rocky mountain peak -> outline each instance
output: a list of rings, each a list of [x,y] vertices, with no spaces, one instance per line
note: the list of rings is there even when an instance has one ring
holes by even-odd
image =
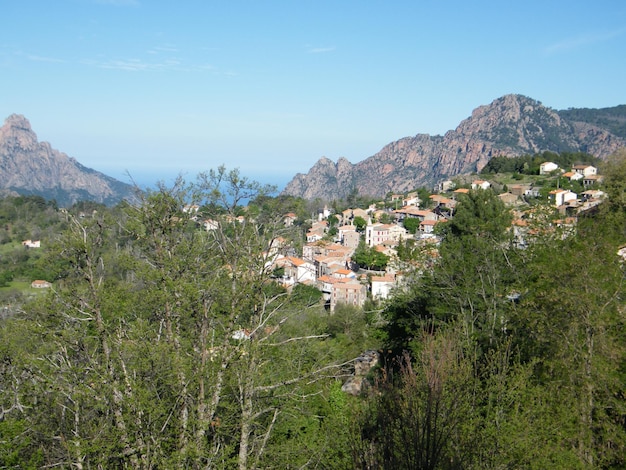
[[[80,165],[77,161],[54,149],[46,142],[39,142],[28,120],[23,115],[11,114],[0,129],[0,189],[14,193],[39,195],[49,199],[56,199],[60,205],[70,205],[80,200],[89,200],[106,204],[114,204],[126,198],[134,198],[134,189],[130,186],[89,168]]]
[[[340,160],[335,164],[325,159],[322,166],[314,165],[307,175],[298,174],[285,188],[283,193],[311,199],[318,198],[329,200],[345,197],[355,187],[361,194],[380,197],[391,191],[403,192],[423,186],[428,187],[443,179],[457,175],[481,170],[492,157],[501,155],[516,156],[546,151],[561,152],[586,152],[603,159],[626,144],[626,140],[596,126],[585,125],[562,118],[557,111],[547,108],[539,101],[517,94],[508,94],[477,108],[453,130],[448,131],[444,136],[423,134],[402,138],[383,147],[378,153],[355,164]]]
[[[31,131],[32,129],[29,121],[23,115],[19,114],[12,114],[5,119],[5,126]]]
[[[452,140],[456,140],[460,136],[469,136],[473,139],[480,138],[500,153],[515,155],[529,152],[533,153],[545,150],[564,151],[578,151],[579,145],[572,131],[572,126],[561,119],[557,112],[544,106],[540,102],[524,96],[512,94],[497,99],[488,105],[480,106],[472,112],[471,117],[461,122],[455,131],[446,135]],[[557,149],[551,141],[554,136],[559,141]]]
[[[5,120],[4,124],[0,129],[0,141],[17,148],[32,150],[36,147],[38,142],[36,134],[32,130],[30,122],[23,116],[18,114],[12,114]]]

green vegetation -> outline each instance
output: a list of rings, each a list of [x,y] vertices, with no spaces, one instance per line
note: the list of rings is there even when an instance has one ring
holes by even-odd
[[[409,233],[414,234],[416,233],[418,229],[420,224],[420,220],[418,218],[412,217],[406,217],[403,221],[403,225],[404,227]]]
[[[30,286],[31,281],[39,279],[53,281],[54,273],[50,266],[42,258],[42,250],[38,248],[30,248],[21,243],[27,240],[39,241],[43,238],[50,238],[64,229],[66,225],[65,217],[59,213],[55,203],[46,201],[38,196],[20,196],[18,197],[8,197],[0,200],[0,289],[13,294],[26,295],[32,294]]]
[[[139,204],[109,208],[81,205],[62,213],[39,199],[23,198],[0,200],[2,280],[12,285],[37,271],[54,283],[54,289],[33,298],[14,296],[9,288],[0,289],[0,302],[13,308],[0,315],[0,468],[318,468],[359,469],[625,468],[626,464],[626,353],[625,264],[617,253],[626,241],[626,153],[621,153],[602,169],[609,200],[580,217],[574,233],[568,236],[548,226],[521,250],[512,238],[510,213],[491,190],[459,194],[453,218],[437,227],[440,244],[404,241],[398,251],[406,283],[383,303],[370,301],[362,308],[339,304],[332,315],[324,310],[321,290],[301,284],[288,291],[274,281],[283,273],[270,267],[268,257],[279,238],[289,247],[301,243],[306,226],[284,224],[284,213],[311,214],[305,202],[291,198],[271,198],[270,189],[223,168],[147,193]],[[381,364],[363,380],[370,386],[358,397],[340,390],[358,355],[369,349],[381,352]],[[361,243],[352,260],[370,269],[383,269],[390,259]],[[25,250],[22,239],[42,239],[42,249]],[[199,205],[198,221],[182,208]],[[209,230],[202,226],[204,218],[217,222]]]
[[[616,254],[626,232],[626,206],[623,199],[625,153],[606,169],[607,179],[616,185],[606,187],[610,199],[598,211],[580,218],[575,236],[545,236],[523,251],[513,247],[506,228],[508,224],[498,200],[487,191],[473,192],[460,201],[455,218],[441,228],[443,236],[438,264],[430,272],[414,279],[409,290],[393,298],[387,308],[386,345],[397,351],[412,351],[410,359],[401,360],[393,384],[382,383],[383,394],[372,399],[371,407],[361,417],[364,428],[372,430],[362,438],[377,450],[367,455],[385,469],[384,461],[396,462],[388,468],[526,468],[622,468],[624,464],[626,410],[622,398],[626,344],[622,332],[626,319],[624,307],[624,263]],[[440,434],[447,437],[432,442]],[[408,442],[425,444],[411,447]]]
[[[389,261],[389,256],[379,251],[374,247],[370,247],[362,240],[352,256],[352,260],[362,268],[364,269],[378,271],[384,271]]]
[[[619,105],[614,107],[598,109],[580,108],[572,108],[565,110],[557,111],[561,117],[571,121],[577,121],[595,125],[606,130],[619,137],[626,138],[626,105]]]
[[[361,216],[357,216],[353,218],[353,223],[356,228],[357,231],[362,232],[364,231],[367,225],[367,221],[362,217]]]

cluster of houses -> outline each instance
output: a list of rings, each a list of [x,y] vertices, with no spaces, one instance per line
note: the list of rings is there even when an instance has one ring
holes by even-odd
[[[274,266],[282,268],[283,275],[280,280],[287,288],[299,283],[313,285],[321,290],[327,305],[331,311],[340,303],[362,306],[367,298],[386,299],[402,279],[402,268],[392,261],[385,272],[359,274],[350,258],[362,239],[368,246],[384,253],[393,261],[396,256],[396,248],[401,241],[411,238],[424,243],[438,243],[438,238],[434,234],[435,227],[453,216],[459,195],[474,190],[487,190],[493,186],[490,181],[476,179],[468,187],[455,189],[452,181],[441,182],[437,193],[430,196],[429,209],[421,208],[417,193],[391,195],[391,202],[396,204],[396,210],[382,210],[372,206],[366,209],[347,209],[339,214],[333,214],[325,207],[307,233],[301,256],[278,256],[273,259]],[[577,213],[600,203],[604,197],[604,193],[596,189],[589,189],[578,195],[569,190],[557,189],[549,193],[550,204],[565,217],[547,223],[543,230],[561,229],[562,237],[575,227]],[[527,198],[540,198],[540,189],[529,184],[513,184],[498,196],[505,205],[513,209],[514,219],[511,229],[519,246],[526,246],[532,236],[537,234],[536,217],[532,209],[524,211],[514,209]],[[541,165],[541,174],[557,174],[572,181],[581,180],[584,187],[591,187],[602,180],[595,167],[588,165],[576,165],[566,172],[550,161]],[[333,237],[329,240],[329,215],[333,215],[339,220]],[[407,218],[416,219],[417,230],[415,234],[408,233],[404,225]],[[367,226],[359,228],[355,223],[357,217],[367,221]],[[287,214],[285,222],[293,223],[295,214]],[[392,221],[388,223],[376,222],[384,219]],[[431,252],[436,257],[436,249]]]
[[[278,280],[283,286],[290,288],[297,284],[304,284],[317,287],[323,294],[324,301],[332,312],[338,304],[345,304],[362,306],[367,298],[367,286],[357,277],[357,273],[352,268],[351,258],[357,246],[345,245],[338,241],[329,241],[320,239],[305,243],[301,257],[277,254],[269,258],[272,269],[280,269],[282,274]],[[314,225],[313,231],[318,232],[320,228]]]
[[[402,282],[404,266],[398,261],[397,248],[402,241],[410,239],[422,244],[433,259],[437,257],[435,227],[453,217],[458,198],[471,190],[486,190],[492,187],[492,182],[476,179],[466,188],[455,189],[453,181],[442,181],[424,208],[416,192],[391,195],[391,204],[396,209],[380,209],[373,205],[365,209],[352,207],[334,215],[326,206],[318,215],[305,236],[306,241],[300,254],[278,241],[269,251],[267,268],[277,273],[276,280],[289,289],[298,284],[314,286],[321,291],[327,308],[333,312],[338,304],[363,306],[367,299],[385,299]],[[514,212],[514,221],[511,228],[518,246],[524,247],[536,232],[537,210],[528,208],[523,211],[517,207],[526,199],[540,197],[539,189],[529,184],[512,184],[497,196]],[[555,189],[548,194],[552,207],[564,216],[560,220],[545,222],[549,227],[565,229],[559,232],[566,233],[575,226],[577,213],[601,202],[604,196],[602,191],[591,188],[579,195],[564,189]],[[554,162],[544,162],[539,171],[545,175],[555,175],[575,181],[580,180],[584,187],[590,187],[602,181],[596,168],[590,165],[575,165],[568,171],[561,170]],[[352,260],[355,251],[362,241],[369,247],[387,255],[391,260],[384,272],[362,272]],[[286,227],[297,222],[297,214],[287,212],[282,219]],[[214,220],[200,221],[208,231],[218,229],[219,223]],[[195,217],[199,207],[189,205],[183,211]],[[416,228],[410,233],[407,229],[408,225]]]
[[[391,195],[391,202],[395,209],[380,209],[373,205],[366,209],[350,208],[335,215],[325,206],[306,234],[306,242],[300,254],[277,245],[271,248],[268,258],[268,268],[282,274],[276,279],[287,288],[300,284],[315,286],[321,291],[327,307],[331,312],[340,304],[363,306],[367,299],[385,299],[402,280],[403,268],[397,260],[397,247],[403,241],[412,239],[429,247],[436,246],[439,240],[435,235],[435,227],[453,217],[459,195],[475,190],[486,190],[492,187],[492,182],[476,179],[466,188],[455,189],[452,181],[442,181],[436,189],[436,193],[429,196],[428,209],[423,208],[416,192]],[[540,175],[555,175],[573,181],[579,181],[586,190],[579,194],[567,189],[556,188],[548,193],[552,206],[564,217],[549,222],[550,226],[563,229],[560,233],[569,234],[576,225],[576,214],[600,203],[606,195],[594,187],[603,180],[596,167],[589,165],[574,165],[568,172],[551,161],[540,164]],[[536,198],[540,196],[539,189],[530,184],[513,184],[497,196],[514,211],[514,219],[511,229],[518,246],[527,246],[529,238],[537,233],[537,209],[515,210],[525,198]],[[351,258],[362,241],[369,247],[387,255],[391,261],[384,272],[361,272]],[[208,231],[219,229],[219,221],[209,219],[198,222]],[[188,205],[182,211],[197,220],[200,206]],[[289,213],[284,216],[284,226],[292,226],[297,220],[297,214]],[[36,280],[32,282],[32,288],[46,288],[52,286],[48,281]],[[21,244],[28,248],[40,248],[40,241],[26,240]],[[415,233],[408,232],[408,219],[413,219],[411,223]],[[436,249],[429,251],[436,258]],[[334,215],[332,230],[329,222]]]
[[[593,188],[602,182],[602,176],[597,173],[597,168],[591,165],[584,164],[572,166],[570,170],[566,171],[553,162],[545,162],[540,165],[540,175],[554,175],[572,182],[579,181],[586,190],[579,194],[565,188],[557,188],[549,192],[548,197],[552,205],[563,215],[574,215],[578,212],[586,210],[600,203],[605,196],[604,192]],[[531,184],[512,184],[507,189],[509,190],[498,195],[506,206],[516,206],[523,202],[525,198],[540,198],[540,190]],[[491,187],[491,182],[482,180],[475,180],[471,185],[472,189],[487,189]],[[456,192],[467,191],[459,188]]]
[[[579,195],[570,190],[558,188],[550,192],[549,196],[554,205],[560,212],[565,213],[574,211],[585,210],[599,203],[604,198],[604,194],[601,190],[588,189]],[[570,171],[562,171],[560,176],[571,181],[580,181],[584,188],[591,188],[602,182],[602,176],[597,174],[597,168],[590,165],[574,165]],[[540,168],[540,172],[557,172],[561,171],[556,164],[549,162],[544,162]]]
[[[388,298],[392,290],[402,280],[402,272],[397,263],[390,263],[384,272],[359,272],[351,258],[362,240],[368,246],[388,256],[393,260],[396,256],[396,248],[401,241],[416,238],[425,242],[434,240],[433,230],[436,224],[447,221],[449,208],[455,204],[455,200],[437,195],[430,196],[435,206],[429,210],[419,208],[420,201],[415,192],[408,195],[392,195],[392,200],[402,206],[396,210],[386,209],[378,209],[373,205],[366,209],[356,208],[345,209],[341,214],[332,214],[326,206],[318,215],[318,220],[314,222],[306,234],[306,243],[303,247],[301,256],[285,256],[278,254],[271,258],[272,268],[280,268],[283,273],[279,280],[285,287],[289,288],[300,283],[315,286],[321,291],[327,308],[332,312],[338,304],[362,306],[368,298],[383,299]],[[415,218],[417,227],[417,234],[409,233],[403,222],[408,218]],[[337,219],[333,237],[328,236],[330,228],[328,220],[331,214]],[[359,218],[365,222],[365,226],[359,226],[356,222]],[[378,222],[386,219],[388,223]]]

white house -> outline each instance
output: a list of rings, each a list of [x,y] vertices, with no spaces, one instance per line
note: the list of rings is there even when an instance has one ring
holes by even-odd
[[[318,213],[318,221],[321,221],[328,218],[331,214],[331,212],[327,206],[325,205],[322,211]]]
[[[219,222],[215,220],[211,219],[208,219],[204,220],[203,225],[206,231],[210,231],[217,230],[219,227]]]
[[[349,278],[354,279],[358,278],[355,272],[349,269],[343,268],[338,268],[332,272],[332,276],[340,279],[344,279]]]
[[[597,168],[593,166],[589,165],[583,165],[585,164],[581,165],[576,165],[572,167],[572,171],[580,174],[585,177],[597,175]]]
[[[485,190],[490,188],[492,184],[488,181],[482,180],[476,180],[472,182],[471,187],[473,189],[481,189]]]
[[[188,204],[183,207],[183,212],[186,213],[194,214],[198,212],[200,207],[198,206],[200,205],[192,204]]]
[[[577,194],[569,190],[559,189],[555,189],[557,190],[550,191],[549,196],[554,202],[554,206],[558,207],[568,202],[577,200]]]
[[[315,231],[309,230],[306,235],[307,243],[313,243],[323,239],[324,234],[318,231]]]
[[[419,225],[419,229],[422,233],[426,233],[429,234],[434,232],[434,226],[440,222],[437,220],[422,220]]]
[[[395,284],[395,279],[391,276],[388,275],[384,276],[371,276],[371,292],[372,298],[377,299],[385,299],[389,297],[391,290]]]
[[[569,172],[563,173],[562,177],[566,178],[571,181],[576,181],[581,179],[584,178],[584,175],[575,171],[571,171]]]
[[[540,175],[544,175],[556,170],[559,168],[557,164],[553,162],[544,162],[540,164]]]
[[[419,207],[421,201],[420,200],[416,192],[411,192],[413,193],[409,193],[405,199],[403,199],[403,206],[417,206]]]
[[[49,288],[53,285],[49,282],[44,280],[35,280],[31,282],[31,287],[34,288]]]
[[[283,279],[286,285],[309,282],[314,282],[316,278],[316,269],[314,264],[308,261],[306,261],[300,258],[292,257],[283,257],[276,260],[275,265],[284,268],[284,274]]]

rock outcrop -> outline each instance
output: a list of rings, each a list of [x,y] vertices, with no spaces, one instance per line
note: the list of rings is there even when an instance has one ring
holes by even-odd
[[[353,374],[342,386],[342,391],[352,395],[357,396],[366,390],[369,384],[367,380],[367,376],[374,367],[378,366],[380,359],[379,353],[373,350],[369,350],[360,355],[355,361],[354,370]]]
[[[23,195],[38,195],[50,200],[55,199],[60,206],[67,206],[81,200],[87,200],[110,205],[117,203],[124,199],[131,199],[134,195],[133,187],[82,165],[65,154],[51,148],[48,142],[39,142],[28,120],[23,116],[15,114],[8,117],[0,130],[0,189],[5,193],[15,193]]]
[[[546,151],[561,152],[586,152],[603,159],[625,145],[625,139],[595,125],[570,121],[561,117],[557,112],[532,99],[519,95],[506,95],[487,105],[479,107],[454,130],[448,131],[444,136],[423,134],[403,138],[387,145],[376,154],[354,165],[341,157],[336,164],[327,158],[320,159],[307,174],[297,174],[285,187],[283,194],[298,196],[308,199],[319,198],[325,200],[343,198],[355,188],[360,194],[381,197],[390,191],[403,192],[420,187],[430,187],[438,181],[461,174],[479,171],[494,156],[504,155],[509,157]]]

